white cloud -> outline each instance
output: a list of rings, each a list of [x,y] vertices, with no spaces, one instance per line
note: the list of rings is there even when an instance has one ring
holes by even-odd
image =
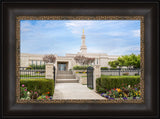
[[[125,32],[116,32],[112,31],[114,32],[107,32],[106,35],[113,36],[126,36],[128,34]]]
[[[30,22],[28,21],[23,21],[22,23],[21,21],[20,28],[20,29],[22,32],[29,31],[32,29],[32,26]]]
[[[21,37],[22,42],[21,43],[24,48],[24,51],[29,53],[32,52],[43,54],[50,53],[54,54],[63,55],[67,53],[75,53],[80,52],[80,42],[83,28],[84,28],[86,37],[86,44],[88,48],[88,52],[93,53],[106,53],[112,55],[120,55],[133,52],[139,52],[140,48],[138,47],[134,47],[131,45],[135,45],[135,42],[139,42],[137,37],[140,36],[140,30],[132,30],[135,29],[140,29],[138,28],[132,28],[128,27],[129,21],[127,25],[125,21],[124,22],[109,20],[99,21],[101,20],[71,20],[61,21],[61,20],[57,22],[55,20],[51,21],[41,20],[32,22],[28,20],[22,22],[21,27],[22,34]],[[69,42],[74,40],[73,44],[71,43],[66,43]],[[131,41],[130,43],[128,39],[132,40]],[[69,36],[69,38],[66,37]],[[51,48],[54,47],[54,49]]]
[[[140,47],[138,46],[127,46],[125,47],[113,48],[115,47],[111,48],[113,49],[107,50],[108,54],[113,55],[122,55],[134,53],[135,54],[139,54],[140,52]]]
[[[82,34],[82,30],[85,29],[86,30],[92,28],[94,24],[94,21],[77,21],[73,20],[65,23],[66,27],[68,27],[69,31],[70,29],[72,33],[77,34]]]
[[[88,47],[87,52],[90,53],[106,53],[103,49],[99,49],[98,47]]]
[[[140,37],[140,29],[136,30],[132,30],[133,36],[136,37]]]

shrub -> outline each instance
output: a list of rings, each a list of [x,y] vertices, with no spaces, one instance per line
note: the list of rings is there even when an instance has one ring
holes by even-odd
[[[135,87],[136,84],[140,83],[140,76],[106,76],[102,75],[101,78],[97,78],[96,81],[96,86],[97,92],[102,93],[103,91],[106,92],[106,88],[108,90],[110,90],[114,88],[118,88],[122,87],[122,84],[129,85],[133,87]]]
[[[138,76],[140,74],[136,73],[135,72],[135,76]]]
[[[108,70],[108,67],[101,67],[101,70]]]
[[[104,93],[106,91],[105,88],[102,88],[101,83],[101,78],[97,78],[96,81],[96,88],[97,92],[102,93]]]
[[[45,69],[45,65],[37,65],[33,64],[28,67],[26,68],[31,69]]]
[[[121,75],[127,76],[130,74],[127,72],[126,72]]]
[[[29,70],[33,69],[31,66],[28,66],[26,69],[26,70],[31,69]]]
[[[117,68],[110,68],[110,70],[120,70]]]
[[[30,90],[34,91],[35,89],[38,90],[39,90],[39,95],[42,95],[42,93],[50,92],[50,94],[48,95],[52,96],[54,92],[54,80],[50,79],[20,79],[20,83],[22,86],[22,84],[26,86],[28,91],[32,91]]]
[[[51,100],[52,98],[52,96],[42,95],[38,97],[37,100]]]
[[[105,93],[103,93],[100,95],[109,99],[112,98],[113,99],[117,98],[124,99],[136,99],[133,97],[141,97],[141,93],[139,89],[130,87],[125,86],[127,87],[123,88],[116,88],[109,90]]]
[[[77,65],[73,67],[73,70],[88,70],[86,69],[90,66],[79,66]]]
[[[20,87],[20,97],[25,99],[26,97],[27,99],[27,88],[23,83]]]

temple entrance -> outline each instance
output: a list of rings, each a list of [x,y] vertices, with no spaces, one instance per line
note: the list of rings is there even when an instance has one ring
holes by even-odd
[[[58,70],[61,71],[67,71],[68,69],[68,62],[58,62],[57,66],[58,64]]]

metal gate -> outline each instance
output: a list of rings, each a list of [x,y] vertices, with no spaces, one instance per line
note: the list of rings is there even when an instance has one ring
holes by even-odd
[[[92,67],[88,67],[87,70],[87,87],[93,89],[94,88],[93,85],[93,72],[94,68]]]
[[[54,65],[53,69],[53,73],[54,85],[54,87],[56,82],[55,81],[55,77],[56,69]]]

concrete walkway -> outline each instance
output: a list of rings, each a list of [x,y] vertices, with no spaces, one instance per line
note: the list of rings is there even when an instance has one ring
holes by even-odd
[[[53,97],[53,99],[96,99],[101,100],[105,100],[107,99],[103,97],[98,94],[92,90],[87,87],[87,85],[83,85],[79,83],[56,83],[55,89]]]

